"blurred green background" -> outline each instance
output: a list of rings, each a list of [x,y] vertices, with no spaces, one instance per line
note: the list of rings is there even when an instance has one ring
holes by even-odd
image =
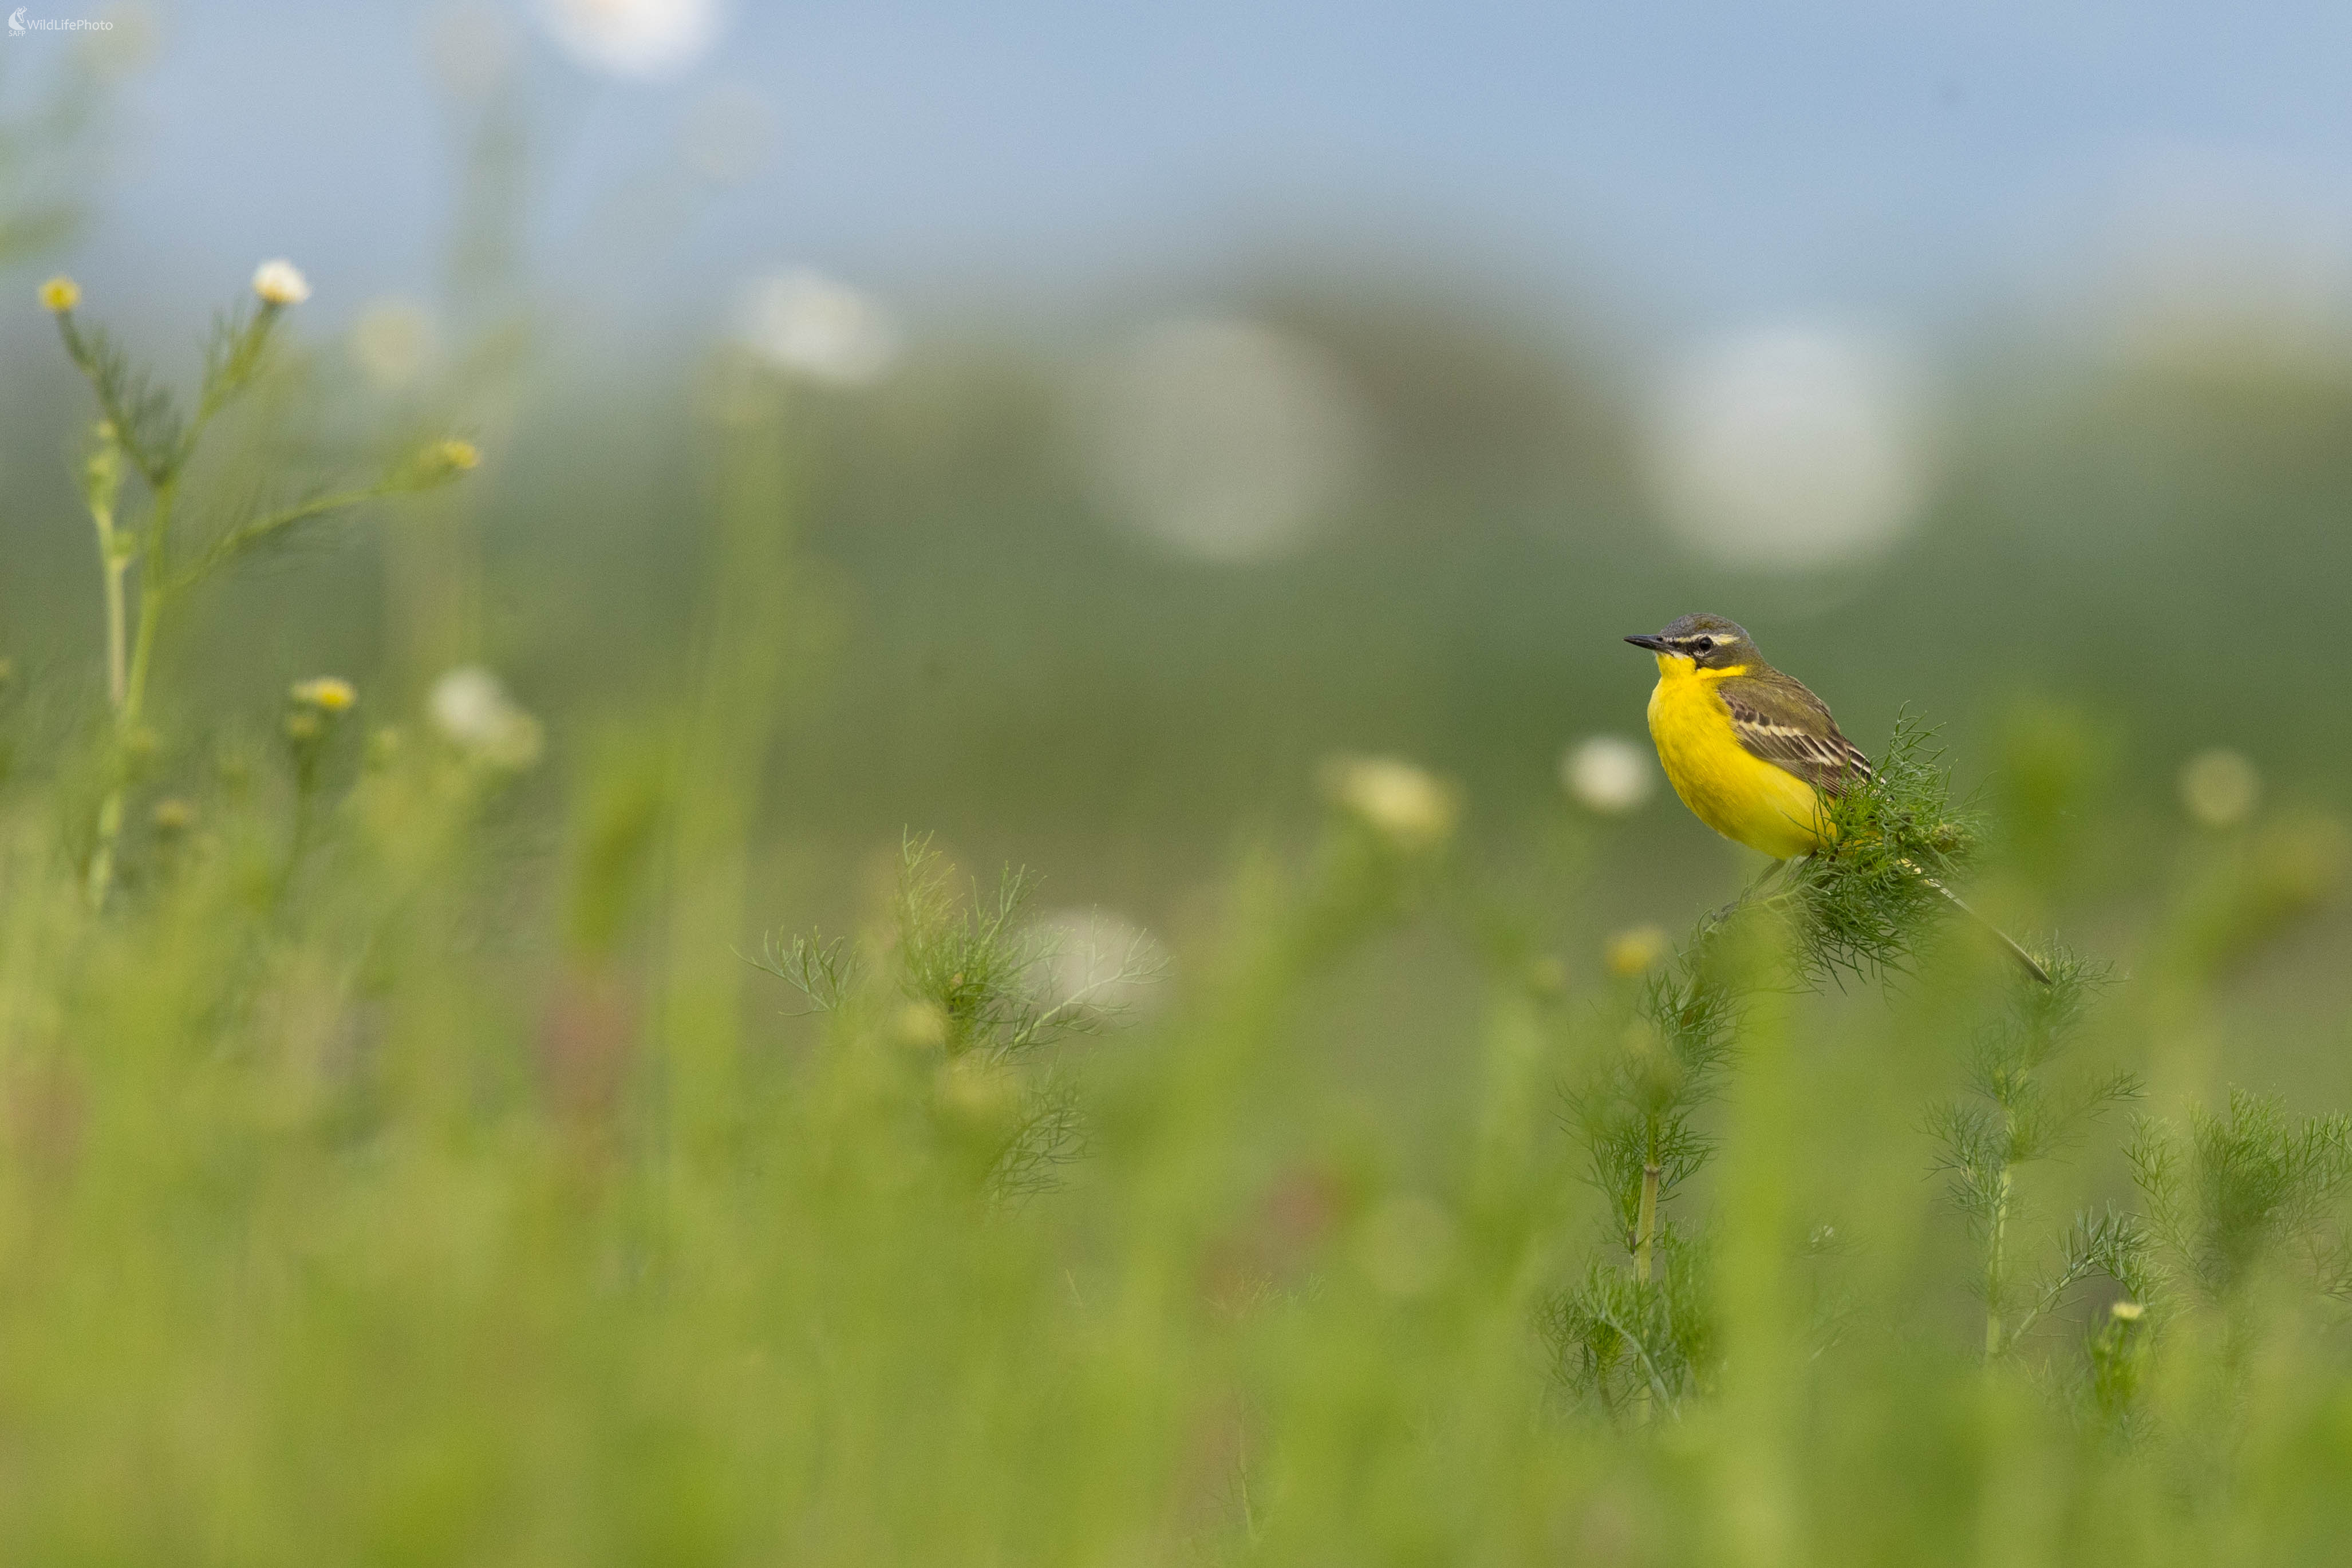
[[[122,11],[113,32],[0,40],[0,633],[9,754],[0,822],[0,1494],[64,1560],[126,1560],[205,1520],[211,1560],[495,1561],[1170,1561],[2027,1562],[2162,1548],[2184,1561],[2330,1561],[2347,1424],[2340,1333],[2250,1293],[2178,1323],[2141,1449],[2046,1398],[2110,1298],[2043,1327],[2032,1368],[1978,1378],[1969,1239],[1939,1200],[1922,1109],[1958,1092],[2000,982],[1964,938],[1931,945],[1918,975],[1760,1005],[1730,1102],[1703,1113],[1727,1152],[1676,1212],[1721,1241],[1721,1384],[1647,1436],[1569,1406],[1529,1325],[1602,1236],[1560,1092],[1636,1035],[1626,932],[1685,932],[1758,868],[1683,811],[1647,759],[1648,660],[1619,640],[1697,609],[1732,615],[1874,751],[1906,711],[1932,722],[1988,827],[1972,898],[2006,926],[2111,966],[2082,1054],[2144,1073],[2159,1115],[2246,1087],[2305,1113],[2352,1103],[2339,600],[2352,562],[2352,266],[2333,184],[2341,19],[2297,6],[2233,27],[2171,10],[1926,18],[1843,7],[1666,11],[1210,6],[1146,23],[1066,8],[550,5]],[[58,867],[88,831],[102,687],[97,572],[76,481],[93,408],[34,296],[52,272],[168,381],[194,378],[205,318],[281,251],[310,277],[282,363],[205,449],[191,530],[454,432],[485,455],[462,484],[367,509],[174,605],[116,907],[92,915]],[[828,1024],[743,960],[813,925],[887,947],[890,879],[911,831],[969,873],[1031,867],[1043,911],[1142,933],[1171,959],[1132,1032],[1066,1048],[1096,1145],[1066,1189],[1008,1215],[978,1200],[971,1144],[1058,1076],[968,1081],[884,982]],[[289,684],[326,673],[358,686],[314,860],[281,845]],[[432,716],[448,672],[480,666],[544,726],[545,754],[509,779]],[[1462,816],[1403,849],[1331,799],[1335,758],[1412,762]],[[2041,1228],[2131,1193],[2113,1125],[2022,1180]],[[121,1475],[154,1477],[143,1511],[96,1501]]]
[[[2126,956],[2151,883],[2200,831],[2180,804],[2192,757],[2227,747],[2251,761],[2263,808],[2339,813],[2347,741],[2328,629],[2351,536],[2352,361],[2324,218],[2278,195],[2315,131],[2248,121],[2240,162],[2122,161],[2171,183],[2108,228],[2052,241],[2022,287],[1988,233],[1972,291],[1904,252],[1787,277],[1809,238],[1793,216],[1644,289],[1631,241],[1428,224],[1409,191],[1220,225],[1164,259],[899,260],[904,303],[780,250],[749,218],[808,208],[821,246],[859,256],[880,198],[866,191],[821,219],[811,163],[853,131],[747,86],[807,69],[774,17],[569,33],[564,10],[449,10],[352,22],[349,37],[268,10],[126,13],[116,33],[11,45],[18,128],[10,162],[25,228],[6,327],[0,628],[44,687],[95,679],[91,566],[66,455],[89,413],[29,287],[69,263],[91,308],[169,372],[193,368],[194,300],[223,297],[136,204],[167,185],[193,260],[269,243],[184,210],[193,177],[241,209],[317,179],[301,147],[270,164],[190,164],[224,106],[178,112],[192,80],[310,108],[341,70],[354,101],[399,112],[366,131],[331,117],[333,147],[394,150],[415,172],[320,234],[291,419],[239,461],[289,455],[318,467],[380,421],[440,423],[478,435],[490,461],[462,502],[277,564],[209,595],[182,629],[174,713],[203,726],[267,723],[285,682],[323,669],[411,706],[448,664],[483,662],[546,717],[556,768],[533,787],[551,820],[570,769],[689,680],[716,564],[710,455],[731,378],[763,364],[794,389],[774,437],[794,586],[772,632],[794,651],[763,743],[745,937],[856,908],[859,859],[908,827],[1047,870],[1058,901],[1178,925],[1244,841],[1297,838],[1318,810],[1311,779],[1336,752],[1402,755],[1460,782],[1478,853],[1499,863],[1590,853],[1602,891],[1584,925],[1672,925],[1743,873],[1659,790],[1622,821],[1583,810],[1561,787],[1565,751],[1586,737],[1642,734],[1643,659],[1617,641],[1694,608],[1746,622],[1867,747],[1906,706],[1941,725],[1962,785],[1981,789],[2007,845],[2007,903]],[[1661,203],[1699,204],[1676,172],[1694,159],[1840,191],[1862,150],[1765,173],[1832,122],[1871,129],[1871,107],[1790,105],[1761,149],[1708,123],[1592,165],[1654,175]],[[2246,1004],[2342,1038],[2341,927],[2331,919],[2243,979]],[[2236,57],[2148,21],[2134,33],[2188,125],[2241,111]],[[1983,198],[1969,183],[2011,147],[1946,148],[1912,204],[1964,230]],[[2080,68],[2063,38],[1978,39],[1949,68]],[[2352,1090],[2352,1076],[2313,1053],[2252,1051],[2282,1085]],[[1097,126],[1108,157],[1154,168],[1133,120],[1113,110]],[[1627,36],[1595,46],[1662,77],[1672,39]],[[1409,50],[1426,19],[1383,14],[1359,51]],[[1280,139],[1244,88],[1227,115],[1241,145]],[[1678,57],[1712,80],[1740,72],[1732,39]],[[1137,47],[1132,39],[1055,34],[1034,58]],[[1011,209],[1052,170],[1042,152],[1000,174]],[[1353,81],[1356,53],[1294,85],[1305,102]],[[2053,157],[2096,130],[2042,103]],[[902,72],[949,45],[909,16]],[[603,141],[642,120],[667,140],[622,157]],[[226,64],[220,34],[246,26],[257,53]],[[1916,138],[1914,108],[1885,105],[1888,136]],[[1417,83],[1393,114],[1453,101]],[[899,166],[893,143],[871,145],[877,177]]]

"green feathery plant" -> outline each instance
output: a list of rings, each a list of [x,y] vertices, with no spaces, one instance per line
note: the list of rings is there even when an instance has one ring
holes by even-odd
[[[285,313],[309,297],[309,285],[290,263],[272,260],[256,271],[252,303],[215,318],[191,407],[139,365],[103,327],[84,324],[77,315],[81,289],[68,277],[56,277],[41,287],[41,303],[56,317],[66,352],[91,386],[100,413],[82,473],[82,494],[95,528],[102,578],[108,699],[112,721],[109,774],[85,874],[89,897],[102,904],[111,885],[131,761],[152,748],[144,728],[149,687],[166,611],[185,594],[225,570],[268,548],[282,545],[328,517],[385,497],[427,490],[455,479],[478,465],[480,455],[469,442],[444,438],[406,452],[373,476],[274,506],[240,507],[202,538],[188,540],[174,534],[191,472],[209,427],[267,373],[276,356]],[[135,478],[145,498],[140,511],[125,482]]]
[[[2056,1264],[2029,1288],[2021,1288],[2013,1256],[2021,1211],[2015,1178],[2019,1167],[2061,1153],[2103,1112],[2142,1092],[2137,1076],[2123,1071],[2053,1091],[2045,1073],[2067,1047],[2092,990],[2105,978],[2102,971],[2063,951],[2049,961],[2049,983],[2013,983],[2003,1016],[1979,1031],[1970,1064],[1967,1096],[1931,1111],[1927,1125],[1943,1148],[1937,1167],[1948,1175],[1948,1195],[1985,1251],[1980,1292],[1985,1304],[1984,1355],[1989,1360],[2014,1349],[2029,1331],[2065,1304],[2084,1281],[2101,1273],[2117,1281],[2134,1301],[2144,1301],[2147,1288],[2145,1233],[2133,1217],[2111,1211],[2080,1214],[2061,1243]]]
[[[984,1187],[998,1199],[1028,1196],[1057,1186],[1057,1168],[1084,1155],[1086,1139],[1074,1082],[1061,1071],[1030,1066],[1050,1045],[1100,1032],[1126,1018],[1125,992],[1160,978],[1165,965],[1155,945],[1139,932],[1118,954],[1078,950],[1070,934],[1036,924],[1031,916],[1038,879],[1024,869],[1005,868],[992,892],[963,886],[927,834],[903,840],[885,965],[820,932],[769,941],[755,964],[799,990],[814,1012],[841,1016],[853,1031],[875,1028],[870,1009],[857,1009],[877,971],[900,1005],[882,1026],[908,1046],[939,1054],[938,1107],[946,1120],[972,1135]]]
[[[1948,904],[1970,914],[1951,892],[1948,883],[1965,870],[1979,835],[1976,815],[1951,801],[1948,772],[1932,731],[1906,712],[1899,716],[1885,750],[1874,763],[1872,777],[1841,796],[1824,800],[1824,811],[1836,838],[1832,850],[1789,862],[1785,888],[1769,902],[1793,924],[1790,949],[1798,975],[1815,984],[1907,968],[1920,936]]]
[[[1706,1321],[1703,1237],[1671,1224],[1665,1207],[1715,1152],[1696,1117],[1720,1092],[1734,1062],[1744,1006],[1759,986],[1806,988],[1906,970],[1931,925],[1958,902],[1947,883],[1963,871],[1978,837],[1973,821],[1952,805],[1948,777],[1928,731],[1905,715],[1870,778],[1826,806],[1837,833],[1833,850],[1771,868],[1732,904],[1703,918],[1665,970],[1643,983],[1628,1025],[1589,1082],[1570,1093],[1570,1126],[1586,1152],[1586,1177],[1608,1200],[1615,1260],[1592,1262],[1580,1284],[1549,1303],[1545,1326],[1565,1380],[1608,1408],[1675,1408],[1706,1383],[1713,1338]],[[2078,997],[2082,977],[2071,969],[2065,987],[2049,987],[2054,999]],[[1735,939],[1738,930],[1775,939],[1750,945]]]
[[[1702,1246],[1673,1227],[1665,1207],[1714,1152],[1714,1142],[1696,1127],[1696,1116],[1720,1091],[1737,1035],[1740,997],[1725,972],[1716,918],[1709,918],[1666,969],[1644,980],[1622,1048],[1609,1058],[1593,1082],[1570,1095],[1570,1122],[1587,1151],[1586,1178],[1608,1201],[1623,1262],[1593,1261],[1580,1287],[1552,1303],[1547,1328],[1568,1381],[1612,1409],[1647,1399],[1670,1411],[1698,1388],[1711,1341],[1704,1305]]]
[[[2126,1154],[2146,1204],[2156,1281],[2168,1292],[2186,1292],[2205,1305],[2227,1308],[2260,1267],[2269,1263],[2299,1270],[2326,1294],[2352,1300],[2352,1272],[2336,1203],[2352,1187],[2352,1117],[2339,1113],[2294,1122],[2273,1098],[2234,1090],[2222,1114],[2192,1106],[2184,1125],[2155,1117],[2140,1120]]]

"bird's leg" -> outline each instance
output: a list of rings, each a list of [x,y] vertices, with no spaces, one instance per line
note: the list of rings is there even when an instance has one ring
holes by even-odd
[[[1758,896],[1765,889],[1789,870],[1795,862],[1794,858],[1776,860],[1767,866],[1741,894],[1740,902],[1744,903]]]

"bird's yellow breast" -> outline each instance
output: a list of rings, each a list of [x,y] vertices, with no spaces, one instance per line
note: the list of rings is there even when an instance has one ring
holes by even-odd
[[[1822,846],[1829,831],[1815,789],[1804,780],[1749,753],[1738,741],[1730,714],[1717,688],[1721,680],[1741,673],[1743,666],[1719,670],[1700,669],[1690,658],[1663,653],[1656,656],[1661,676],[1647,706],[1649,726],[1664,771],[1677,794],[1696,815],[1717,831],[1778,859],[1807,854]]]

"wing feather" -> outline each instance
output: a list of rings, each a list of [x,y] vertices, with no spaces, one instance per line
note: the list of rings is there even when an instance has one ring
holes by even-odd
[[[1800,778],[1830,796],[1841,796],[1854,785],[1872,777],[1868,758],[1841,733],[1825,706],[1800,683],[1784,678],[1771,683],[1750,681],[1726,682],[1721,694],[1731,716],[1736,737],[1748,752]]]

